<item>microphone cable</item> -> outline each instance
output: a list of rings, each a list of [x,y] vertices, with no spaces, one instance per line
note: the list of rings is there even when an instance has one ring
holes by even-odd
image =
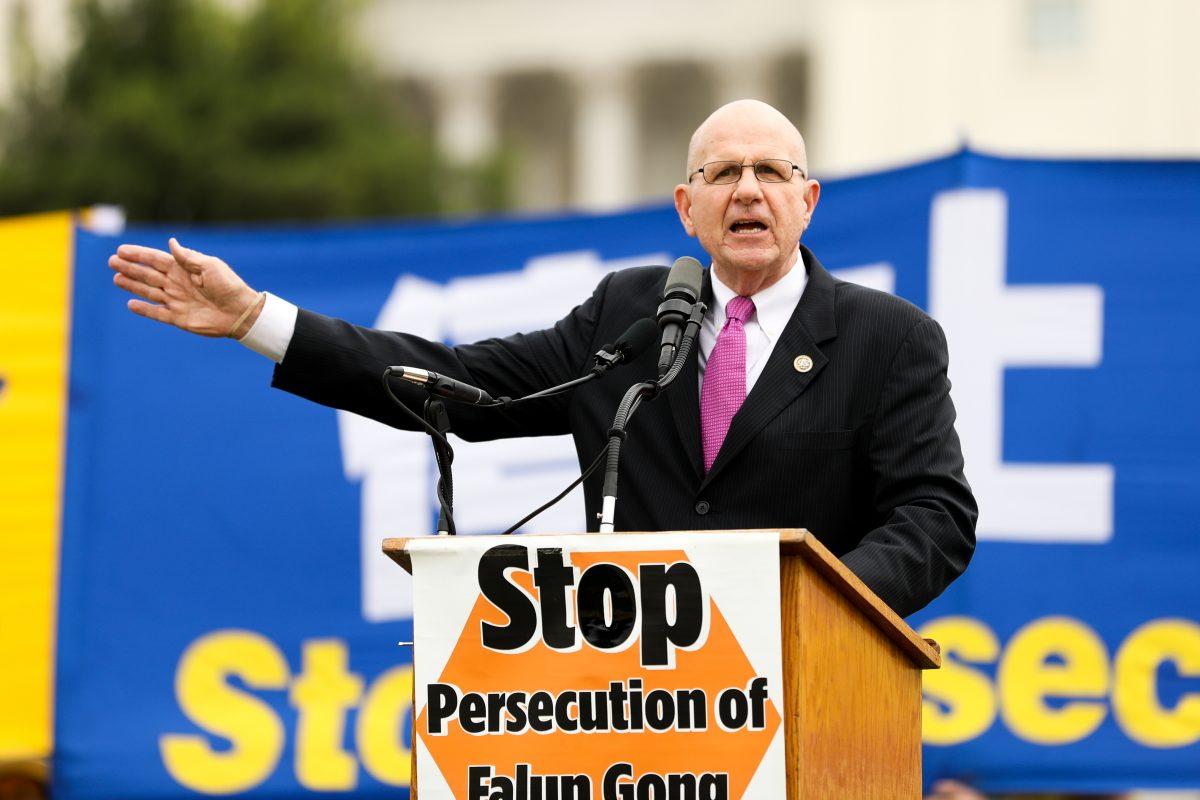
[[[562,500],[596,471],[610,450],[611,444],[605,444],[582,473],[557,495],[525,516],[505,530],[499,535],[510,535],[536,517]],[[444,449],[448,463],[453,461],[453,450],[446,437],[424,418],[414,412],[394,394],[389,384],[392,367],[384,370],[383,383],[385,391],[395,404],[418,424]],[[439,480],[437,491],[437,496],[451,530],[455,529],[452,515],[452,483],[444,488],[451,494],[444,492],[443,482]],[[560,387],[554,387],[546,392],[513,401],[517,402],[551,396],[593,378],[590,374]],[[435,458],[442,458],[435,449]]]
[[[586,469],[570,484],[556,496],[524,517],[504,531],[499,535],[509,535],[514,533],[521,527],[560,501],[597,470],[609,449],[609,445],[607,443],[598,453]]]
[[[594,357],[596,362],[585,375],[557,386],[551,387],[517,399],[502,397],[486,402],[472,404],[480,408],[498,408],[504,411],[516,404],[560,395],[590,381],[597,379],[614,368],[633,361],[649,348],[659,331],[659,326],[653,319],[644,318],[636,321],[612,344],[605,344]],[[444,421],[440,429],[429,421],[428,416],[421,416],[408,407],[391,389],[390,378],[405,368],[391,365],[383,371],[382,380],[385,393],[403,412],[417,423],[433,440],[435,460],[439,470],[437,497],[448,534],[456,533],[452,512],[453,484],[451,467],[454,457],[454,452],[445,434],[449,431],[449,422],[440,400],[434,397],[439,393],[426,385],[428,415],[430,403],[436,401],[438,418]],[[596,470],[610,448],[606,444],[579,478],[555,497],[500,534],[508,535],[562,499]],[[440,398],[463,402],[461,398],[441,393]],[[443,379],[436,374],[424,371],[426,378]],[[466,386],[477,392],[481,390]]]
[[[384,391],[402,411],[418,423],[433,440],[435,459],[439,472],[439,478],[436,488],[436,494],[447,533],[452,535],[457,531],[453,516],[453,481],[451,467],[454,457],[454,451],[446,436],[423,416],[416,414],[393,393],[389,380],[394,368],[389,366],[383,371],[382,380]]]

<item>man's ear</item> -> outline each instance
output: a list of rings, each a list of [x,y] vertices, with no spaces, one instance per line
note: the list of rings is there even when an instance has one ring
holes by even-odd
[[[690,192],[690,187],[686,184],[678,184],[674,191],[674,198],[675,206],[681,222],[688,236],[695,237],[695,231],[690,212],[691,205]]]
[[[820,195],[821,187],[818,181],[814,179],[808,179],[805,194],[805,202],[807,209],[807,215],[806,224],[811,218],[817,205]]]

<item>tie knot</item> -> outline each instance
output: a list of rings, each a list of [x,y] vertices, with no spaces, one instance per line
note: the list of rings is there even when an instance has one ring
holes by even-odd
[[[727,318],[732,320],[736,320],[740,323],[744,323],[754,311],[755,307],[753,301],[749,297],[737,296],[730,300],[725,309]]]

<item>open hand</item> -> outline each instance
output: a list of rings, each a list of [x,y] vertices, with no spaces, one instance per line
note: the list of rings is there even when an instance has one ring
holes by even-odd
[[[169,242],[170,252],[137,245],[123,244],[109,259],[109,266],[118,273],[113,277],[115,285],[147,301],[130,299],[127,307],[136,314],[170,324],[190,332],[209,337],[242,336],[253,323],[260,308],[256,308],[239,326],[239,330],[231,332],[232,327],[247,309],[258,304],[259,296],[221,259],[183,247],[174,237]]]

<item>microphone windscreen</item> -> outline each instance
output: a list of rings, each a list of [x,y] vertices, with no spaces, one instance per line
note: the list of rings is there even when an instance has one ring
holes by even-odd
[[[703,277],[703,266],[694,258],[685,256],[677,259],[668,274],[664,289],[664,297],[678,291],[686,291],[693,300],[700,296]]]
[[[623,353],[625,362],[634,360],[658,340],[660,331],[658,324],[653,318],[642,318],[633,323],[618,339],[615,345],[615,349]]]

